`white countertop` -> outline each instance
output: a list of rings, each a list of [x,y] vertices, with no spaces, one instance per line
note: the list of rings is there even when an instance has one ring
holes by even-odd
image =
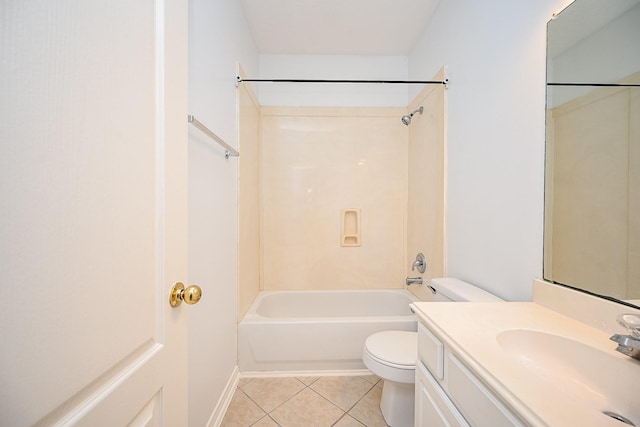
[[[419,302],[412,304],[420,318],[481,380],[528,423],[533,426],[556,426],[561,427],[574,426],[623,427],[625,424],[601,414],[601,410],[614,410],[603,395],[598,402],[603,407],[595,408],[594,400],[589,400],[588,406],[581,400],[564,394],[558,387],[550,386],[548,376],[545,380],[533,370],[526,368],[526,361],[516,359],[503,349],[497,339],[498,333],[508,330],[520,329],[544,332],[571,339],[625,360],[634,374],[640,366],[636,361],[615,351],[616,344],[609,340],[608,334],[531,302],[497,302],[485,303],[463,302],[450,303],[438,302]],[[581,354],[566,354],[568,359],[579,358]],[[636,389],[628,392],[639,396]]]

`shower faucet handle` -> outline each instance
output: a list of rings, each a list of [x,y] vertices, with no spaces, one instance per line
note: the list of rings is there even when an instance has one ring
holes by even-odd
[[[425,257],[423,253],[418,253],[415,260],[412,265],[411,269],[412,269],[413,272],[417,267],[418,272],[423,273],[426,271],[427,262]]]

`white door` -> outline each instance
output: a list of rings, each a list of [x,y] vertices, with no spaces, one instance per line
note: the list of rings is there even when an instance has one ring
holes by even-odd
[[[0,277],[3,300],[0,304],[0,425],[16,427],[34,425],[80,425],[93,426],[161,425],[181,427],[187,425],[186,305],[171,309],[168,302],[172,282],[187,281],[187,0],[1,0],[0,5]]]

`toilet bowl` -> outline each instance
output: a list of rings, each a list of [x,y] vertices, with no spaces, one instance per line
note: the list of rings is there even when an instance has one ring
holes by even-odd
[[[384,381],[380,407],[383,416],[388,425],[392,427],[412,427],[414,423],[415,379],[415,372],[417,357],[417,332],[403,331],[383,331],[372,334],[367,338],[363,349],[362,360],[366,367]],[[462,301],[502,301],[501,299],[470,284],[454,278],[437,278],[431,280],[430,287],[435,292],[433,301],[451,302]]]
[[[384,380],[380,406],[383,415],[387,424],[393,427],[408,427],[413,426],[414,412],[414,395],[415,371],[417,356],[417,333],[409,331],[383,331],[371,335],[367,338],[364,346],[362,359],[366,367],[372,372]]]

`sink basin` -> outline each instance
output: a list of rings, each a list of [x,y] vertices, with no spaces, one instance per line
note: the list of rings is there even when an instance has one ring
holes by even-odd
[[[521,365],[522,369],[526,370],[533,381],[561,398],[584,404],[586,410],[596,411],[601,414],[606,411],[623,416],[640,427],[640,399],[636,391],[640,385],[640,364],[636,360],[615,354],[613,345],[609,353],[569,338],[536,330],[515,329],[501,332],[497,335],[497,341],[502,350]]]

